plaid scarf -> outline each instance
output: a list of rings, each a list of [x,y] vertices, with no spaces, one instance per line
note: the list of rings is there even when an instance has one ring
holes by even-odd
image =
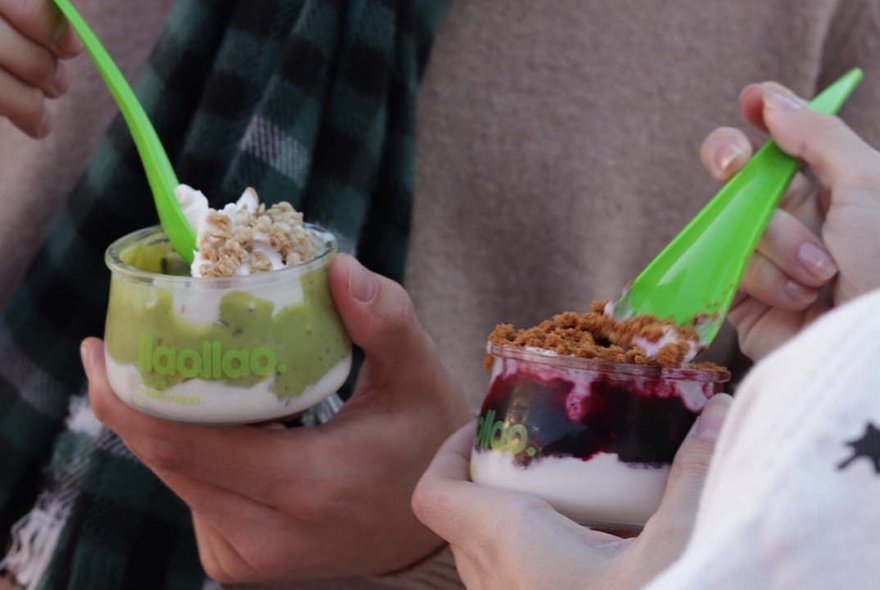
[[[365,266],[402,281],[409,228],[414,175],[414,120],[417,83],[425,67],[433,34],[448,0],[177,0],[158,43],[135,88],[168,151],[180,179],[209,195],[215,208],[237,197],[245,186],[253,186],[267,203],[284,200],[337,235],[341,249],[356,253]],[[4,311],[0,332],[0,527],[16,532],[6,540],[14,547],[3,564],[28,588],[125,589],[201,588],[206,582],[198,558],[188,510],[89,413],[78,349],[82,337],[102,334],[109,283],[102,252],[116,237],[157,222],[142,167],[124,122],[116,118],[23,282]]]

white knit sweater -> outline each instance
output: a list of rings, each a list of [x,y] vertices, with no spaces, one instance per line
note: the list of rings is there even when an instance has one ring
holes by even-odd
[[[824,316],[804,333],[755,367],[740,389],[723,428],[702,497],[695,529],[683,557],[650,586],[648,590],[825,590],[829,589],[864,590],[880,588],[880,363],[880,289]]]

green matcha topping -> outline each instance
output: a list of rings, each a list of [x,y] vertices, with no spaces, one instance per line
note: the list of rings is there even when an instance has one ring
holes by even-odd
[[[117,274],[112,277],[105,336],[108,354],[118,363],[135,363],[146,385],[160,391],[191,378],[221,381],[233,386],[248,387],[267,379],[274,379],[270,389],[280,399],[296,397],[349,354],[350,342],[332,300],[327,277],[328,270],[325,266],[298,276],[303,295],[303,301],[277,309],[272,301],[232,288],[221,297],[219,316],[213,323],[197,323],[180,317],[174,308],[174,298],[170,288]],[[121,253],[120,258],[128,264],[146,272],[178,275],[185,274],[186,266],[178,264],[165,240],[152,243],[136,243]]]

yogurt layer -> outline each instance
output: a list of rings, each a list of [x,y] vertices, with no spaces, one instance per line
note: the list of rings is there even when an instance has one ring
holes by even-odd
[[[474,452],[471,458],[471,480],[480,484],[533,494],[544,499],[560,512],[579,523],[616,528],[641,527],[656,509],[664,490],[669,470],[669,465],[628,464],[621,462],[616,454],[600,453],[585,462],[578,458],[547,456],[533,462],[526,468],[516,464],[514,454],[506,451],[480,450]]]
[[[249,387],[239,387],[228,385],[222,381],[193,378],[164,389],[155,389],[145,385],[136,364],[116,362],[110,354],[105,354],[108,379],[112,388],[122,400],[131,406],[150,414],[175,419],[184,419],[190,422],[215,424],[253,422],[264,420],[268,416],[292,415],[304,410],[334,393],[342,386],[351,368],[351,354],[349,353],[320,377],[318,381],[310,384],[296,397],[279,398],[272,390],[270,381],[260,381]]]

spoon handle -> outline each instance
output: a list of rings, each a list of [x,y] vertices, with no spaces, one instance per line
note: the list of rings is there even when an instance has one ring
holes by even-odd
[[[154,199],[160,221],[173,246],[190,263],[196,247],[195,233],[177,203],[173,189],[179,184],[172,165],[154,128],[132,89],[100,41],[74,7],[69,0],[53,0],[80,38],[115,100],[131,134],[142,161]]]

